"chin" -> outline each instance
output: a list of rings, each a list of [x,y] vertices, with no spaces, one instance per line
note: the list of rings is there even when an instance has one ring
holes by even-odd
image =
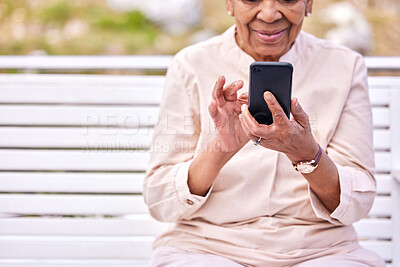
[[[263,60],[261,61],[279,61],[280,55],[281,57],[284,53],[284,49],[282,47],[278,47],[275,49],[270,49],[272,48],[258,50],[258,53]]]

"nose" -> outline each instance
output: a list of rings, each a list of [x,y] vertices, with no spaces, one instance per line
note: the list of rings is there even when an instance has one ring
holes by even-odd
[[[280,6],[277,0],[263,0],[261,4],[259,6],[259,11],[257,14],[257,19],[261,20],[267,23],[272,23],[276,21],[281,19],[283,16],[280,10]]]

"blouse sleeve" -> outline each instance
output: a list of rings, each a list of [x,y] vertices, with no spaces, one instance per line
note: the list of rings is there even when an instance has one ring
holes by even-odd
[[[326,151],[329,156],[335,163],[338,169],[340,186],[341,191],[340,196],[340,203],[336,209],[331,213],[323,206],[314,192],[309,188],[313,208],[318,217],[322,218],[336,224],[340,224],[349,225],[359,220],[368,214],[373,203],[376,191],[376,182],[374,176],[374,154],[372,142],[372,134],[373,130],[372,121],[372,111],[368,93],[367,76],[367,70],[365,65],[361,56],[358,56],[355,62],[352,82],[348,97],[335,132],[327,147]]]
[[[161,221],[172,222],[188,217],[199,209],[204,204],[210,193],[211,189],[205,197],[191,194],[187,183],[189,167],[192,161],[198,141],[200,130],[200,123],[199,112],[193,108],[193,101],[189,95],[187,86],[188,81],[184,79],[180,70],[182,67],[176,56],[167,71],[162,100],[160,105],[159,120],[155,127],[152,144],[152,150],[145,180],[144,179],[143,190],[144,200],[148,207],[151,215],[156,219]],[[193,84],[192,80],[189,84]]]

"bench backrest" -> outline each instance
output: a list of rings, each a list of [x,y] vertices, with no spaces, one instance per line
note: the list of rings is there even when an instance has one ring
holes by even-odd
[[[160,233],[168,226],[151,219],[141,196],[144,173],[148,159],[152,128],[156,124],[164,79],[164,75],[133,75],[129,76],[113,75],[57,74],[0,74],[0,266],[20,266],[30,264],[37,266],[61,265],[108,266],[145,266],[151,253],[151,244],[155,236]],[[374,120],[374,141],[377,169],[378,195],[369,216],[356,224],[362,245],[377,252],[389,263],[395,260],[395,250],[400,251],[399,238],[395,238],[395,226],[400,227],[394,220],[400,211],[393,200],[397,184],[392,179],[394,139],[394,131],[398,133],[399,122],[395,117],[400,100],[400,77],[369,77]],[[119,69],[164,71],[171,58],[139,57],[136,64],[133,57],[119,59]],[[6,68],[39,69],[57,69],[50,64],[24,64],[15,62]],[[90,65],[58,64],[58,68],[71,69],[93,69],[102,65],[97,62]],[[4,66],[0,56],[0,68]],[[118,69],[116,62],[112,67]],[[108,67],[105,61],[103,69]]]

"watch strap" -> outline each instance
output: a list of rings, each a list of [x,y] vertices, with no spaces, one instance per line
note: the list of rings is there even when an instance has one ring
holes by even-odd
[[[306,164],[312,165],[315,169],[317,167],[319,162],[322,155],[322,149],[318,143],[317,144],[318,148],[318,152],[316,156],[313,160],[309,161],[303,161],[299,162],[296,164],[293,163],[293,166],[297,172],[298,170],[299,172],[298,167],[299,165]]]
[[[317,166],[319,162],[322,155],[322,149],[318,143],[317,144],[319,149],[317,154],[314,160],[314,165]]]

